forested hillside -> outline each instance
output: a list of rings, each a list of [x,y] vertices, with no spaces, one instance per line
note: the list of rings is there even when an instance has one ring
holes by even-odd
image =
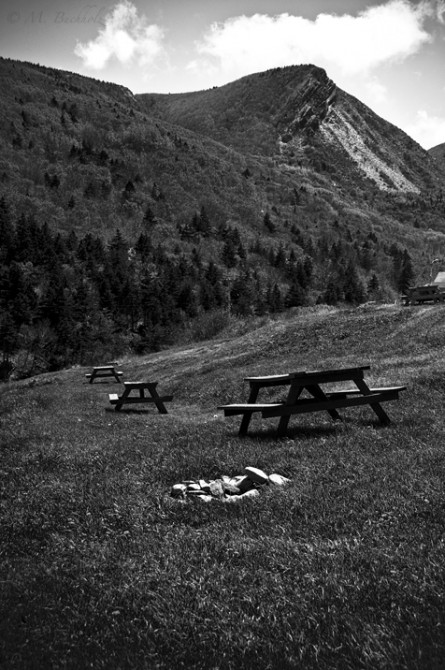
[[[413,280],[428,281],[431,258],[443,254],[445,205],[441,188],[442,171],[438,163],[399,130],[392,140],[391,127],[354,99],[346,96],[312,66],[271,71],[199,94],[159,99],[135,95],[122,87],[31,64],[0,59],[0,344],[5,378],[15,365],[15,375],[21,376],[69,365],[107,359],[129,350],[143,353],[185,338],[209,337],[225,324],[228,314],[250,315],[279,312],[300,305],[324,302],[357,304],[367,300],[393,300]]]

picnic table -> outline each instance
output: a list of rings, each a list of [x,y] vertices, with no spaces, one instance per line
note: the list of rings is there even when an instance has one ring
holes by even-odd
[[[126,404],[139,404],[154,403],[160,413],[164,414],[168,413],[166,408],[164,402],[172,401],[173,396],[169,395],[159,396],[156,388],[159,382],[127,381],[124,384],[124,390],[122,395],[114,394],[109,394],[109,400],[112,405],[115,405],[115,410],[118,411]],[[134,391],[138,392],[136,396],[130,394]]]
[[[260,412],[263,418],[279,418],[277,436],[286,436],[289,420],[292,415],[321,411],[327,411],[333,420],[342,419],[337,409],[368,404],[383,424],[390,424],[390,420],[380,403],[398,399],[400,391],[404,390],[407,386],[400,386],[369,388],[364,379],[364,371],[369,370],[369,366],[319,371],[301,371],[279,375],[248,377],[244,379],[250,384],[250,391],[247,403],[228,404],[217,407],[227,416],[241,415],[242,419],[238,435],[246,435],[253,413]],[[280,402],[263,403],[257,402],[260,389],[281,386],[289,387],[286,399]],[[352,388],[346,388],[330,390],[325,387],[340,382],[351,382],[356,385]],[[302,397],[304,391],[308,397]]]
[[[405,295],[402,296],[403,305],[417,304],[421,304],[432,301],[434,303],[445,302],[445,292],[441,291],[437,285],[428,285],[424,286],[411,287],[406,290]]]
[[[93,383],[94,379],[98,378],[109,377],[114,377],[116,381],[121,382],[120,377],[124,373],[116,370],[114,365],[107,365],[105,366],[99,366],[93,367],[92,373],[88,373],[84,376],[89,379],[89,384]]]

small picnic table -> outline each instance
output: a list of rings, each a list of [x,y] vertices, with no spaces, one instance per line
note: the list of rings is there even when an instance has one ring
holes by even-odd
[[[89,384],[93,383],[94,379],[98,378],[109,377],[114,377],[117,382],[121,382],[120,377],[123,373],[120,371],[116,371],[115,366],[111,365],[105,366],[99,366],[93,367],[92,373],[88,373],[84,376],[89,379]]]
[[[124,384],[124,390],[122,395],[114,394],[109,394],[109,399],[111,404],[115,405],[115,410],[119,411],[123,405],[128,404],[154,403],[160,413],[164,414],[168,413],[166,408],[164,402],[172,401],[173,396],[169,395],[159,396],[156,387],[159,382],[127,381]],[[132,391],[137,391],[138,396],[131,396]]]
[[[416,304],[422,304],[426,302],[440,303],[445,301],[445,292],[441,291],[437,285],[427,285],[423,286],[411,287],[406,290],[406,294],[402,296],[403,304],[405,305]]]
[[[245,381],[249,382],[250,392],[247,403],[230,404],[219,406],[226,416],[243,415],[238,435],[246,435],[253,412],[260,412],[263,418],[279,417],[277,436],[286,436],[289,420],[292,415],[326,410],[335,421],[341,419],[338,408],[369,404],[383,424],[391,423],[389,417],[381,406],[382,402],[398,399],[399,392],[405,389],[405,386],[369,388],[364,379],[364,371],[369,370],[370,366],[359,367],[310,372],[302,371],[279,375],[246,377]],[[286,401],[269,403],[257,403],[260,388],[289,386]],[[327,390],[326,385],[339,382],[353,382],[356,387],[345,389]],[[305,390],[309,397],[301,397]]]

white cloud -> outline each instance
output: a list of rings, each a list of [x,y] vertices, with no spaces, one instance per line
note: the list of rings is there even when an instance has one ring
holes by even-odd
[[[400,61],[417,52],[431,37],[424,27],[425,18],[431,16],[432,6],[428,1],[413,5],[406,0],[391,0],[384,4],[368,8],[356,16],[319,14],[314,21],[285,13],[274,17],[260,14],[230,18],[222,23],[214,23],[196,46],[200,59],[194,61],[194,67],[205,67],[211,64],[227,76],[241,75],[290,64],[312,63],[324,67],[330,71],[333,67],[346,76],[368,73],[378,66],[391,61]]]
[[[369,79],[363,82],[363,87],[366,94],[371,104],[380,104],[387,101],[388,93],[387,87],[380,82],[375,76],[374,76]]]
[[[163,41],[164,35],[163,29],[155,24],[149,24],[145,16],[138,16],[137,7],[127,0],[122,0],[105,18],[105,25],[99,32],[96,38],[86,43],[77,43],[74,53],[82,59],[85,66],[91,69],[100,70],[104,68],[113,57],[123,64],[133,64],[144,65],[151,64],[164,53]]]
[[[430,115],[426,110],[419,110],[415,121],[405,127],[405,131],[422,146],[427,149],[431,148],[440,144],[445,143],[445,117],[441,117]]]

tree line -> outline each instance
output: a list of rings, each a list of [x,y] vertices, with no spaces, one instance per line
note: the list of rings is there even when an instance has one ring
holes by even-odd
[[[355,262],[346,254],[347,246],[339,243],[330,247],[321,240],[316,246],[310,236],[305,236],[296,228],[291,231],[296,244],[290,250],[281,243],[272,246],[260,237],[245,245],[236,226],[224,225],[213,231],[204,208],[194,214],[189,223],[179,226],[179,238],[174,248],[154,241],[149,226],[131,244],[118,228],[107,243],[99,236],[89,233],[80,238],[73,232],[63,234],[52,231],[46,223],[39,224],[32,215],[21,214],[14,221],[6,198],[0,199],[0,347],[4,377],[12,370],[12,361],[20,361],[20,374],[26,375],[76,364],[89,364],[130,351],[142,353],[173,343],[180,332],[191,323],[211,314],[231,313],[244,316],[274,313],[307,303],[317,281],[317,264],[322,256],[329,260],[330,279],[318,293],[318,302],[359,304],[378,291],[379,281],[375,273],[365,286]],[[395,246],[392,253],[399,281],[411,281],[407,267],[410,263],[409,255]],[[203,259],[198,241],[211,235],[215,242],[215,257]],[[146,212],[147,223],[153,224],[151,212]],[[367,265],[365,256],[360,262]]]

